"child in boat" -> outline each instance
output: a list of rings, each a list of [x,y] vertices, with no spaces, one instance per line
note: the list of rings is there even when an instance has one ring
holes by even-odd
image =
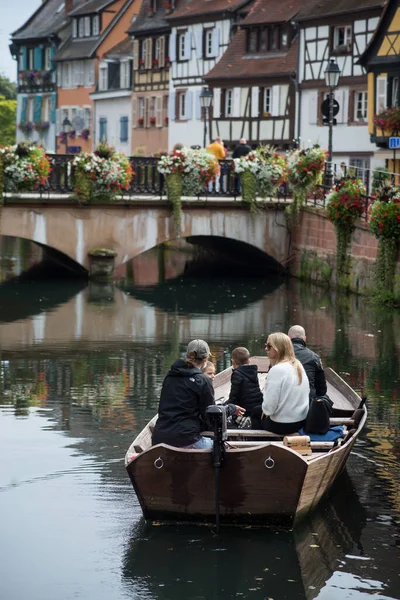
[[[204,368],[203,366],[202,372],[206,375],[213,381],[215,377],[215,371],[216,371],[214,363],[208,360],[205,366]]]
[[[262,402],[263,397],[260,388],[258,378],[258,366],[250,364],[250,354],[247,348],[243,347],[238,347],[233,350],[232,355],[232,365],[233,369],[231,379],[231,388],[228,402],[233,403],[242,407],[246,410],[245,417],[250,416],[254,407],[259,406]]]

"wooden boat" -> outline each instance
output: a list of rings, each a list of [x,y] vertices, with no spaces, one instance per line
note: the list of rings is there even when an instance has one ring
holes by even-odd
[[[283,525],[291,527],[297,521],[312,511],[331,487],[339,474],[344,468],[350,452],[366,420],[367,412],[365,404],[357,393],[330,368],[325,370],[328,388],[328,393],[334,404],[331,425],[344,425],[344,436],[338,442],[311,442],[307,450],[310,454],[304,455],[286,445],[287,440],[268,432],[245,429],[228,429],[225,455],[221,468],[214,468],[215,459],[209,450],[189,450],[161,444],[152,447],[151,436],[157,416],[152,419],[132,443],[126,455],[125,464],[146,520],[206,523],[216,521],[225,524]],[[223,402],[229,396],[231,372],[229,367],[217,375],[214,380],[215,398]],[[260,388],[264,387],[268,366],[268,358],[255,357],[250,361],[258,365]],[[204,433],[213,437],[212,432]]]

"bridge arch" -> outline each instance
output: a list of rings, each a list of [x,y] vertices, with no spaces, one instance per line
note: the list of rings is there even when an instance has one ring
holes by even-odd
[[[40,206],[8,204],[2,208],[0,222],[0,235],[25,238],[42,245],[53,249],[67,256],[85,269],[89,268],[88,252],[101,246],[111,248],[117,252],[116,267],[162,243],[175,240],[177,237],[171,211],[164,201],[142,203],[127,207],[120,205],[85,206],[57,205]],[[223,205],[211,202],[199,204],[195,201],[184,206],[181,222],[181,237],[190,239],[223,238],[237,241],[252,247],[268,256],[277,264],[283,264],[287,256],[288,248],[288,235],[284,213],[279,206],[260,211],[256,215],[252,215],[238,203],[230,201]]]

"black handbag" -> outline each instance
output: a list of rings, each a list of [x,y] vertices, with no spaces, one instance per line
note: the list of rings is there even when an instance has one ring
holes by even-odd
[[[330,427],[330,416],[332,412],[333,403],[327,394],[319,398],[314,398],[310,404],[308,413],[304,427],[304,432],[308,434],[326,434]]]

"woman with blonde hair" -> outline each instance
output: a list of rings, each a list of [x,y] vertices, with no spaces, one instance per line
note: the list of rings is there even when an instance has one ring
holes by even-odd
[[[309,380],[301,363],[296,359],[290,338],[282,332],[276,332],[269,335],[265,345],[265,349],[271,364],[271,368],[268,374],[264,389],[262,406],[254,409],[252,413],[252,428],[267,430],[282,435],[296,432],[304,425],[309,406]]]

